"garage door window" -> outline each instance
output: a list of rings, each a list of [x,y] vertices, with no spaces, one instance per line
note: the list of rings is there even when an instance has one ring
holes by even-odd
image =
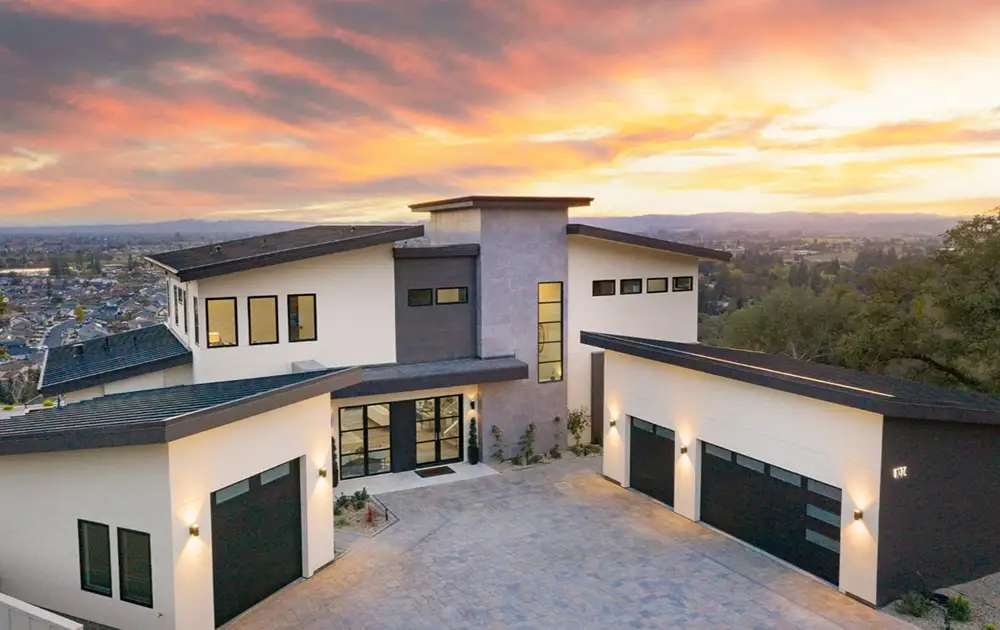
[[[808,490],[835,500],[837,501],[841,501],[841,489],[810,479],[808,481]]]
[[[806,505],[806,511],[807,515],[837,527],[840,527],[840,517],[836,514],[813,505]]]
[[[261,485],[265,485],[286,476],[286,475],[290,474],[291,468],[290,463],[285,463],[261,473]]]
[[[772,465],[770,471],[771,476],[775,478],[795,486],[801,487],[801,476],[797,474]]]
[[[632,422],[632,426],[634,429],[643,431],[649,433],[655,433],[655,429],[653,424],[640,419],[636,418],[630,416]]]
[[[840,548],[840,543],[824,535],[809,529],[807,529],[805,534],[806,540],[821,547],[839,554]]]
[[[765,473],[765,466],[764,462],[738,454],[736,456],[736,463],[742,466],[761,473]]]
[[[249,491],[250,488],[249,479],[245,479],[236,483],[221,489],[214,493],[215,495],[215,504],[217,505],[241,495]]]
[[[706,443],[705,448],[706,453],[727,461],[732,461],[732,452],[728,450]]]

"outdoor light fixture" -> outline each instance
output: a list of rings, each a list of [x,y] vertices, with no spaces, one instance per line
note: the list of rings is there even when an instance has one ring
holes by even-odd
[[[326,478],[328,474],[327,468],[324,467],[320,467],[318,471],[320,477]]]
[[[611,418],[609,422],[609,426],[612,427],[616,427],[617,423],[617,421],[615,418]]]
[[[476,408],[476,402],[475,398],[470,398],[470,402],[469,400],[470,408],[470,409],[475,410]]]
[[[855,520],[861,520],[863,516],[863,511],[860,509],[855,509],[853,513],[854,519]]]
[[[681,445],[680,450],[680,452],[682,455],[687,454],[688,450],[688,447],[685,445]]]
[[[196,537],[200,536],[200,528],[198,524],[190,524],[189,527],[189,532],[191,536]]]

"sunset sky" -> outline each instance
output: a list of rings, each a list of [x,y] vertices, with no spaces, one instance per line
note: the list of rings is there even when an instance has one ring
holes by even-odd
[[[597,199],[587,214],[620,215],[730,211],[915,211],[965,215],[1000,204],[1000,2],[995,0],[348,0],[0,0],[0,224],[51,224],[245,218],[322,221],[411,220],[408,203],[464,194],[588,195]]]

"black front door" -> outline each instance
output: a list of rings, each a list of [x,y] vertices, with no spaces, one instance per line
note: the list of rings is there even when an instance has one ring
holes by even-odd
[[[839,561],[841,502],[841,490],[776,466],[709,444],[703,444],[702,460],[701,520],[836,585],[839,577]]]
[[[673,506],[674,498],[674,431],[630,416],[630,486],[668,505]]]
[[[416,400],[416,466],[424,466],[461,461],[463,436],[462,423],[462,395],[433,398]]]
[[[302,576],[302,548],[301,501],[298,460],[294,460],[211,493],[213,582],[214,588],[215,623],[218,627],[286,585]]]

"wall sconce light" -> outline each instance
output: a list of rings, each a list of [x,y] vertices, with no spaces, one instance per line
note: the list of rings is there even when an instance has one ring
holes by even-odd
[[[855,509],[853,513],[854,520],[857,521],[862,519],[863,517],[863,511],[860,509]]]
[[[198,537],[200,534],[200,528],[197,523],[189,525],[189,534],[193,537]]]
[[[320,467],[318,471],[319,472],[319,476],[323,478],[326,478],[328,474],[328,470],[324,467]]]
[[[470,397],[469,403],[471,411],[476,409],[476,402],[475,398]]]
[[[609,426],[613,428],[614,426],[615,428],[617,424],[617,420],[615,418],[611,418],[609,421]]]
[[[687,454],[688,450],[688,447],[685,445],[681,445],[680,450],[680,452],[682,455]]]

